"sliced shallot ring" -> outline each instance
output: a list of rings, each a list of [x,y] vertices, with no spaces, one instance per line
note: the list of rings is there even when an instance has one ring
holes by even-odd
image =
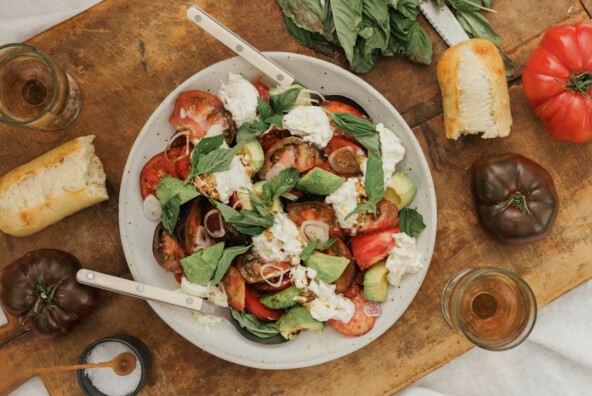
[[[281,197],[285,198],[291,201],[295,201],[299,199],[300,198],[296,195],[289,192],[287,192],[283,194],[282,193]]]
[[[220,229],[216,232],[212,232],[208,227],[207,222],[210,216],[219,212],[215,209],[210,209],[212,210],[208,211],[204,218],[203,222],[205,230],[211,237],[216,238],[220,238],[224,236],[225,232],[221,215],[218,216]]]
[[[319,239],[321,245],[329,240],[329,225],[321,221],[317,220],[306,220],[301,224],[300,229],[301,233],[312,243],[315,239]],[[318,235],[319,233],[315,231],[315,235],[309,235],[305,230],[310,227],[314,227],[323,234]]]
[[[382,313],[381,305],[375,302],[366,302],[363,307],[363,311],[366,316],[373,317],[377,317],[381,315]]]
[[[186,130],[178,132],[171,138],[171,139],[168,143],[164,151],[164,156],[166,161],[169,162],[175,162],[183,158],[190,154],[189,147],[189,136],[190,132]],[[185,153],[181,156],[177,157],[174,161],[168,157],[168,152],[170,149],[173,142],[180,136],[185,136],[186,140],[185,147]]]
[[[283,277],[286,272],[290,271],[290,269],[285,270],[275,265],[270,263],[265,263],[267,264],[262,265],[260,269],[260,273],[263,278],[265,282],[274,287],[279,287],[283,281]],[[275,274],[267,276],[264,274],[264,270],[269,267],[272,267],[280,271],[280,273],[278,281],[274,283],[270,282],[269,279],[279,276]]]
[[[211,246],[211,241],[209,236],[205,228],[205,227],[201,226],[201,225],[197,227],[196,234],[194,242],[194,246],[192,250],[194,253],[209,247]]]

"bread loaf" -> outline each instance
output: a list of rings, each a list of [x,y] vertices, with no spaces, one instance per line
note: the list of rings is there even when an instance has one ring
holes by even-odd
[[[101,163],[95,152],[92,142],[95,136],[91,135],[75,139],[51,150],[45,154],[9,172],[0,179],[0,229],[6,233],[15,236],[25,236],[30,235],[84,208],[108,199],[105,183],[106,177]]]
[[[483,133],[482,138],[504,137],[509,135],[512,122],[509,97],[505,69],[501,55],[495,45],[488,40],[480,39],[472,39],[460,43],[448,49],[442,56],[438,63],[437,74],[442,96],[446,134],[447,138],[456,140],[459,136],[464,135]]]

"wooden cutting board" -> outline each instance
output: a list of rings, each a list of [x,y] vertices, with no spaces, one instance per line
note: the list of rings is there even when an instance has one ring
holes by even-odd
[[[514,124],[509,138],[486,140],[471,136],[452,143],[444,137],[441,104],[434,63],[429,67],[412,64],[400,56],[381,58],[375,71],[360,76],[379,90],[401,112],[418,139],[430,165],[438,199],[438,236],[431,265],[420,291],[404,315],[389,331],[365,348],[333,362],[314,367],[295,370],[267,371],[243,367],[220,360],[187,342],[161,321],[144,301],[103,292],[102,305],[94,315],[67,337],[46,341],[20,330],[14,318],[0,332],[0,375],[16,374],[23,368],[75,363],[83,349],[95,339],[117,333],[129,333],[142,339],[152,351],[155,368],[143,395],[225,394],[236,393],[269,395],[308,394],[391,394],[470,349],[471,345],[447,326],[440,313],[440,293],[449,276],[467,266],[494,266],[509,269],[527,278],[541,307],[592,277],[592,215],[589,204],[592,193],[592,143],[578,145],[551,140],[526,103],[519,78],[531,50],[538,44],[544,31],[553,25],[591,20],[584,6],[592,11],[592,1],[562,0],[495,0],[494,6],[498,13],[487,15],[501,38],[502,48],[515,62],[517,77],[511,82],[510,91]],[[0,126],[0,175],[34,158],[53,147],[80,135],[95,134],[97,151],[105,167],[111,199],[76,214],[26,239],[0,235],[1,268],[32,249],[44,247],[60,248],[74,253],[87,268],[122,276],[128,273],[120,242],[117,215],[119,187],[126,158],[134,140],[153,110],[177,85],[201,69],[235,55],[185,18],[186,8],[194,2],[262,51],[289,51],[314,56],[345,67],[343,52],[337,51],[331,59],[299,45],[289,36],[276,1],[195,1],[106,0],[99,5],[27,41],[50,55],[75,77],[82,89],[83,105],[78,119],[64,131],[44,132]],[[541,242],[521,247],[499,247],[478,226],[469,192],[469,167],[479,156],[516,151],[542,164],[553,175],[562,205],[551,235]],[[43,381],[53,395],[80,393],[74,373],[45,374]],[[435,62],[447,46],[420,17],[434,44]]]

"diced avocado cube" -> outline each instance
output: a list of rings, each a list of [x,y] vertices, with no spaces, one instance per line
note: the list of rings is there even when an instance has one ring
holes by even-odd
[[[295,106],[300,106],[311,105],[310,97],[310,93],[305,91],[301,90],[295,102]],[[269,94],[270,98],[273,96],[278,95],[288,90],[284,88],[278,88],[274,87],[269,90]],[[295,88],[304,89],[304,87],[298,84],[292,84],[289,89]]]
[[[394,203],[400,211],[401,210],[410,204],[416,195],[417,189],[413,182],[405,172],[394,172],[384,194],[384,198]]]
[[[346,268],[350,261],[349,259],[339,256],[333,256],[316,251],[311,254],[311,255],[305,262],[306,266],[313,269],[317,272],[317,278],[327,283],[331,283],[338,279]]]
[[[237,154],[242,154],[246,156],[249,166],[253,170],[253,175],[260,171],[263,166],[264,162],[264,153],[262,147],[257,139],[253,139],[247,143],[239,150]]]
[[[282,315],[277,322],[278,327],[282,336],[287,339],[294,339],[299,334],[301,330],[315,330],[315,331],[324,329],[324,324],[321,322],[313,318],[307,309],[301,306],[295,306]]]
[[[382,261],[370,267],[366,272],[364,278],[364,294],[369,301],[378,302],[384,302],[386,299],[388,284],[387,278],[388,270],[386,267],[386,261]]]
[[[266,293],[261,297],[260,302],[264,305],[269,308],[276,309],[280,309],[289,308],[299,304],[293,299],[300,294],[300,290],[293,286],[288,287],[279,291],[271,293]]]
[[[318,195],[329,195],[339,188],[345,181],[345,178],[319,168],[313,168],[313,169],[300,178],[295,187],[300,190],[303,191]]]

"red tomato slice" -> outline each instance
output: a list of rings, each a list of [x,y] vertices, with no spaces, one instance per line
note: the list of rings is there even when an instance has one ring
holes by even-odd
[[[289,131],[285,130],[278,130],[276,127],[269,132],[263,135],[259,135],[257,138],[262,147],[263,151],[265,152],[281,139],[291,136],[290,135]]]
[[[226,110],[221,100],[213,94],[204,91],[196,90],[181,92],[175,103],[175,108],[168,121],[179,131],[186,130],[190,130],[190,141],[194,142],[206,135],[210,128],[215,127],[222,130],[227,139],[232,140],[236,131],[236,125],[232,118],[231,113]]]
[[[361,146],[349,140],[344,137],[338,136],[333,136],[327,145],[324,149],[325,153],[329,155],[333,152],[343,147],[351,147],[356,155],[365,155],[365,152]]]
[[[354,282],[349,289],[344,292],[344,296],[352,301],[355,305],[355,312],[351,320],[347,323],[332,319],[327,321],[327,324],[334,328],[337,331],[348,336],[360,336],[365,334],[373,328],[376,318],[376,317],[367,316],[364,312],[363,308],[368,301],[364,295],[362,289]]]
[[[291,283],[290,277],[286,273],[282,279],[281,283],[277,286],[273,286],[267,282],[263,282],[250,284],[250,286],[259,291],[267,292],[268,291],[277,291],[282,290],[289,286]],[[277,280],[277,278],[270,280],[274,284]]]
[[[258,320],[267,322],[272,321],[278,320],[281,316],[283,314],[283,310],[276,309],[272,309],[267,307],[260,302],[261,293],[247,285],[246,288],[245,307],[247,311],[258,319]]]
[[[230,206],[236,210],[240,210],[242,208],[242,204],[241,204],[236,191],[235,191],[230,198]]]
[[[183,180],[185,180],[189,174],[191,170],[191,162],[190,155],[188,155],[180,159],[175,162],[175,168],[179,178]]]
[[[258,76],[252,83],[254,85],[258,92],[260,98],[269,104],[269,90],[267,86],[260,81],[262,76]]]
[[[152,195],[156,196],[156,190],[157,184],[164,173],[168,174],[174,177],[178,177],[174,162],[167,160],[164,155],[163,151],[150,159],[144,166],[140,175],[140,183],[142,198],[145,199],[148,195]],[[172,159],[171,155],[173,150],[169,151],[169,158]]]
[[[245,307],[246,294],[245,281],[241,274],[236,268],[231,266],[227,271],[221,282],[225,290],[228,297],[228,304],[234,309],[238,311],[244,311]]]
[[[357,232],[362,233],[371,232],[381,230],[391,226],[396,223],[398,224],[398,210],[396,205],[393,202],[383,199],[377,204],[378,215],[376,219],[372,213],[365,213],[363,220],[363,224],[357,228]]]
[[[183,276],[184,278],[184,273],[180,272],[182,273],[174,273],[175,280],[180,284],[182,280]]]
[[[400,229],[398,225],[379,231],[352,236],[350,241],[353,257],[360,269],[364,270],[388,256],[391,250],[395,245],[394,239],[392,236],[393,233],[399,233]]]

